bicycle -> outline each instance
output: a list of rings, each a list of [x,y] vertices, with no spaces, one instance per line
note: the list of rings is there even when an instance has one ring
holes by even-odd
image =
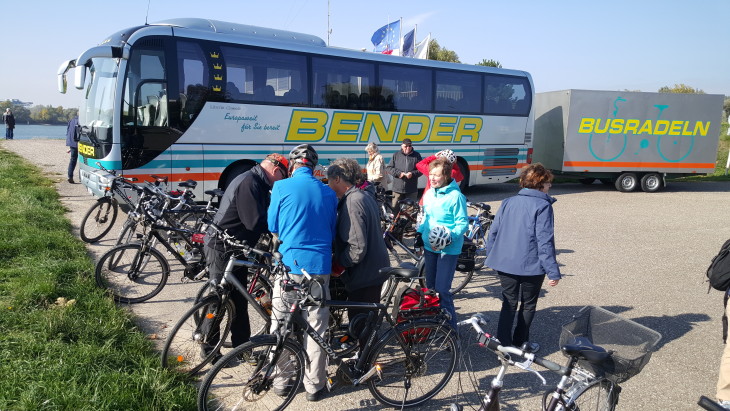
[[[662,337],[659,333],[597,307],[588,306],[581,309],[571,322],[563,326],[560,345],[562,353],[568,357],[566,367],[516,347],[505,347],[494,337],[481,328],[488,323],[482,314],[476,314],[467,320],[460,322],[458,326],[469,325],[477,332],[479,345],[497,353],[501,365],[481,403],[480,411],[499,411],[499,396],[508,367],[513,365],[533,373],[545,384],[545,380],[538,371],[531,368],[533,363],[560,374],[561,378],[555,389],[544,393],[542,401],[542,411],[564,411],[593,410],[612,411],[617,404],[621,390],[620,383],[639,373],[649,360],[652,352]],[[452,403],[451,411],[460,411],[463,407]],[[512,356],[524,358],[524,362],[516,362]],[[602,344],[596,346],[591,340]],[[609,352],[605,347],[612,348]]]
[[[455,272],[450,291],[452,295],[457,293],[464,289],[468,283],[472,280],[474,273],[482,268],[486,259],[486,241],[489,228],[494,217],[490,212],[491,208],[488,204],[467,202],[467,207],[476,210],[476,214],[468,217],[469,221],[468,229],[464,237],[464,244],[457,263],[457,268]]]
[[[231,351],[216,363],[201,383],[198,395],[198,410],[227,409],[283,409],[291,402],[303,380],[305,363],[304,349],[294,336],[306,334],[324,350],[329,360],[338,363],[337,377],[356,386],[367,384],[372,395],[380,402],[388,406],[401,407],[420,405],[440,392],[453,375],[459,347],[454,330],[448,324],[448,319],[443,313],[432,319],[417,319],[396,324],[387,311],[397,287],[397,281],[391,282],[385,304],[376,304],[317,299],[315,295],[323,295],[322,285],[303,270],[303,275],[295,280],[288,276],[288,269],[280,263],[280,255],[274,254],[284,298],[291,308],[278,322],[278,326],[272,335],[253,337],[251,341]],[[361,335],[367,335],[367,342],[357,360],[343,360],[323,338],[315,332],[302,316],[301,306],[318,305],[325,307],[366,308],[373,311],[366,315],[362,314],[350,321],[350,325],[359,323],[364,325]],[[383,269],[399,281],[410,281],[418,276],[417,269],[397,267]],[[379,332],[385,322],[387,331]],[[414,391],[416,396],[409,397]]]
[[[95,280],[98,286],[109,290],[115,301],[122,303],[136,303],[146,301],[159,293],[166,283],[170,272],[169,264],[160,251],[155,248],[158,243],[163,245],[184,268],[182,282],[202,279],[208,274],[202,251],[203,243],[203,234],[184,228],[177,227],[175,219],[169,217],[177,212],[169,210],[143,207],[143,223],[145,230],[140,242],[118,245],[109,250],[100,257],[95,269]],[[191,252],[179,253],[180,246],[175,246],[171,240],[184,243],[183,248]],[[148,186],[143,189],[149,190]]]
[[[219,356],[230,331],[232,319],[236,316],[235,306],[230,298],[231,293],[239,292],[248,302],[248,316],[251,327],[251,337],[269,331],[271,320],[271,297],[272,285],[267,275],[270,268],[267,262],[271,257],[270,253],[240,243],[219,227],[210,223],[210,230],[225,244],[231,253],[221,280],[211,279],[203,288],[194,305],[185,313],[171,330],[165,342],[161,356],[162,368],[174,368],[192,375]],[[250,275],[246,287],[233,275],[234,268],[241,266],[248,267]]]

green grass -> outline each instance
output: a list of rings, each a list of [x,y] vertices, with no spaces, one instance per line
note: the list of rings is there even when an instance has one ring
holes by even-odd
[[[188,377],[162,369],[152,343],[136,328],[129,315],[118,307],[93,283],[93,263],[87,254],[84,244],[71,234],[71,227],[51,182],[19,157],[4,150],[0,151],[0,410],[170,410],[195,409],[195,390]],[[57,304],[58,297],[76,301],[70,304]]]

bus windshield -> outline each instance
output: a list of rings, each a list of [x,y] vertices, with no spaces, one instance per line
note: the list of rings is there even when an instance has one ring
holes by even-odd
[[[112,143],[112,135],[113,117],[115,102],[115,92],[118,64],[116,59],[104,58],[93,58],[90,70],[91,78],[87,90],[84,108],[80,113],[80,123],[84,128],[84,133],[93,141],[99,143]]]

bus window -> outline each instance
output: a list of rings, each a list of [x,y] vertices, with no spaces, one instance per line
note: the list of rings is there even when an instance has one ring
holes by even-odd
[[[471,74],[438,70],[435,75],[436,81],[436,91],[435,110],[439,112],[454,113],[468,113],[475,114],[481,112],[481,77],[477,74]]]
[[[291,105],[308,105],[308,95],[306,91],[307,77],[306,58],[301,55],[239,47],[222,46],[221,51],[226,67],[227,78],[226,95],[229,101],[236,102],[250,101]]]
[[[531,90],[526,78],[490,75],[485,75],[485,105],[484,110],[486,114],[499,115],[529,116],[531,104]]]
[[[404,66],[393,66],[384,64],[380,66],[380,85],[382,89],[381,93],[385,99],[385,105],[384,110],[407,111],[430,111],[432,108],[431,96],[432,98],[432,71],[427,69],[406,67]]]
[[[125,97],[123,109],[123,125],[130,126],[167,126],[167,114],[166,83],[164,64],[165,58],[161,43],[152,39],[138,43],[133,50],[128,63],[128,72],[124,87]]]
[[[198,43],[183,41],[177,43],[179,83],[180,115],[180,123],[182,130],[186,130],[198,115],[208,98],[209,90],[209,67],[206,57],[201,47]]]
[[[313,87],[313,106],[318,107],[342,109],[373,109],[373,88],[375,75],[373,64],[340,59],[314,57],[312,61]]]

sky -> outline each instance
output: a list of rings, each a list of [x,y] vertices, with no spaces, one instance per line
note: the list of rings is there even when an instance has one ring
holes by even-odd
[[[0,55],[0,100],[15,99],[46,105],[76,107],[80,105],[82,93],[71,86],[65,96],[57,91],[56,72],[63,61],[76,58],[85,50],[98,44],[111,34],[127,27],[178,17],[198,17],[300,32],[318,36],[333,46],[372,50],[371,35],[388,22],[402,18],[404,31],[417,26],[417,42],[429,33],[443,47],[456,52],[462,63],[475,64],[483,59],[497,60],[506,68],[527,71],[532,75],[536,93],[568,89],[657,91],[660,87],[683,83],[711,94],[730,95],[730,0],[550,0],[419,0],[367,0],[217,0],[213,1],[157,0],[94,1],[90,0],[27,0],[22,2],[5,0],[0,18],[0,31],[3,37]]]

